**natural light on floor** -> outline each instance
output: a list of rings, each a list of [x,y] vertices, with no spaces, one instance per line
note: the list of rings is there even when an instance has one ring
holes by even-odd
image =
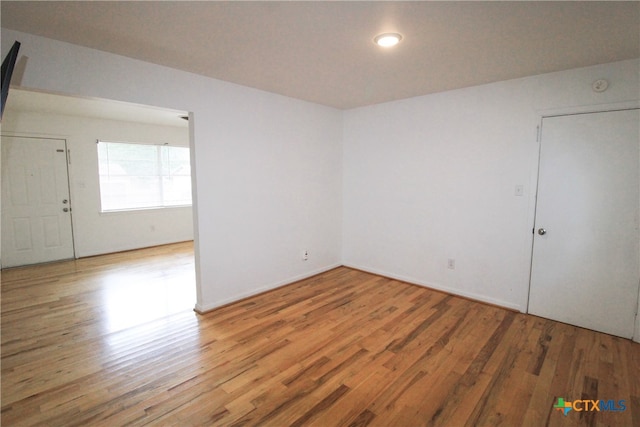
[[[177,313],[193,309],[195,298],[195,276],[193,265],[186,265],[181,268],[168,271],[158,271],[155,277],[150,277],[148,273],[140,274],[129,271],[115,271],[101,278],[101,290],[103,301],[103,307],[106,312],[104,325],[106,332],[110,333],[137,326]]]

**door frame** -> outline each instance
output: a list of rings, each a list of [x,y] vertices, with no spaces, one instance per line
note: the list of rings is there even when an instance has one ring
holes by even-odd
[[[7,137],[50,140],[63,140],[65,147],[66,170],[67,186],[69,197],[70,218],[71,228],[72,259],[77,259],[75,247],[76,247],[75,236],[75,218],[73,214],[73,196],[71,184],[72,168],[72,164],[70,159],[71,151],[68,146],[68,136],[63,135],[59,135],[18,132],[0,132],[0,144],[3,137]],[[0,270],[5,268],[2,264],[2,249],[0,244]],[[0,158],[0,171],[2,164]],[[55,263],[59,261],[51,261]],[[14,267],[6,267],[10,269]],[[2,231],[0,228],[0,234]]]
[[[544,118],[585,114],[600,113],[629,110],[636,109],[640,109],[640,100],[615,103],[545,109],[537,110],[536,142],[537,146],[536,153],[532,162],[532,171],[530,179],[532,186],[529,215],[527,223],[531,231],[529,235],[530,242],[529,247],[529,275],[526,304],[526,313],[530,314],[529,307],[533,267],[533,246],[535,242],[535,234],[534,236],[537,205],[539,176],[540,172],[540,158],[542,138],[542,126]],[[636,311],[634,327],[634,333],[631,339],[636,342],[640,342],[640,288],[637,296],[636,294]]]

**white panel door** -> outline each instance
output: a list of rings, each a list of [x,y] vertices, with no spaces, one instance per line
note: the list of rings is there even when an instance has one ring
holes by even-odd
[[[639,151],[640,137],[640,114],[638,109],[630,110],[543,118],[539,178],[529,304],[529,313],[567,323],[627,338],[633,335],[640,277],[640,237],[638,228],[640,205]]]
[[[74,258],[67,165],[66,144],[64,140],[15,137],[2,136],[2,220],[1,224],[2,238],[1,259],[3,268]]]

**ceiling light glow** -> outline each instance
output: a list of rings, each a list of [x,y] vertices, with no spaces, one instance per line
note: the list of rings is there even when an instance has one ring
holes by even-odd
[[[399,43],[402,39],[401,35],[397,33],[386,33],[378,35],[374,39],[375,43],[382,47],[390,47],[394,46]]]

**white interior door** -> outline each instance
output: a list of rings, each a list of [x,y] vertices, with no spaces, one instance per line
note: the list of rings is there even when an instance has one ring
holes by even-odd
[[[529,304],[529,313],[626,338],[633,335],[640,277],[640,237],[638,228],[640,205],[639,151],[640,137],[640,109],[543,118],[538,192]]]
[[[14,137],[2,136],[2,219],[1,223],[2,239],[2,268],[67,259],[74,257],[67,165],[66,144],[65,140]]]

